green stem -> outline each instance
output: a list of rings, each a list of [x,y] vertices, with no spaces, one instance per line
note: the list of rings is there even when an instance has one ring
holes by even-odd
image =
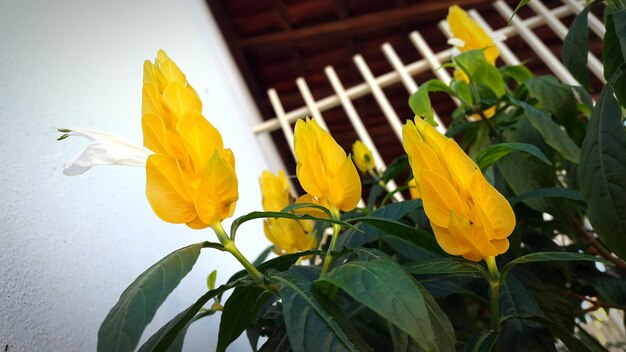
[[[322,268],[320,276],[326,273],[330,267],[333,260],[332,252],[333,252],[337,242],[337,238],[339,237],[339,233],[342,225],[337,224],[333,224],[333,235],[331,239],[331,243],[330,244],[323,262]],[[333,212],[333,218],[339,218],[339,216]]]
[[[499,330],[500,325],[499,316],[499,298],[500,276],[494,256],[489,257],[485,258],[487,265],[489,273],[490,294],[491,312],[491,330],[495,332]]]
[[[271,291],[276,290],[268,286],[265,282],[263,274],[251,263],[247,260],[243,254],[239,251],[234,242],[226,233],[220,222],[213,224],[212,223],[211,227],[216,234],[220,242],[228,252],[232,254],[244,267],[256,282],[267,289]]]

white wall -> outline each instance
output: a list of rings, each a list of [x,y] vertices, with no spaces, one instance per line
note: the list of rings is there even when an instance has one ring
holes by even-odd
[[[142,168],[115,166],[96,167],[79,177],[67,177],[62,174],[62,164],[70,160],[87,142],[77,138],[57,142],[54,127],[85,127],[109,131],[141,144],[140,105],[143,60],[153,58],[162,47],[182,69],[203,100],[205,116],[222,132],[225,143],[235,151],[240,186],[237,216],[261,207],[257,178],[268,163],[250,129],[259,117],[203,0],[140,0],[128,1],[64,0],[58,1],[4,0],[0,5],[0,351],[95,351],[98,326],[123,290],[140,273],[168,253],[187,244],[216,239],[209,230],[193,231],[182,225],[165,224],[153,214],[144,196],[145,172]],[[218,281],[224,282],[240,266],[226,254],[205,249],[195,268],[168,299],[144,334],[142,341],[169,319],[192,303],[205,291],[206,274],[218,268]],[[215,350],[218,315],[199,322],[190,328],[185,346],[186,351]],[[267,245],[260,221],[242,227],[237,241],[243,253],[252,259]],[[230,350],[249,350],[244,335]]]

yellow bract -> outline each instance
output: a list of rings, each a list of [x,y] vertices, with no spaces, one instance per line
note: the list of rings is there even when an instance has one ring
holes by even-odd
[[[175,223],[185,223],[192,228],[200,229],[222,221],[233,214],[238,196],[238,185],[234,164],[234,155],[230,149],[224,149],[221,135],[218,130],[205,119],[201,112],[202,104],[196,92],[187,82],[185,76],[176,65],[161,49],[154,63],[147,60],[144,64],[144,80],[142,102],[142,127],[145,147],[156,153],[148,158],[146,165],[147,178],[146,185],[146,192],[149,203],[157,215],[165,221]]]
[[[423,201],[424,208],[435,234],[438,243],[448,254],[461,255],[468,260],[477,261],[503,253],[509,248],[508,238],[515,226],[515,216],[509,203],[495,188],[488,183],[476,165],[463,151],[455,141],[442,135],[420,118],[415,118],[415,123],[409,120],[403,128],[403,144],[416,181],[415,186]]]
[[[353,158],[354,162],[359,170],[364,173],[370,170],[374,170],[375,165],[371,150],[364,144],[358,139],[352,146]]]
[[[500,54],[494,43],[492,38],[474,21],[469,16],[466,12],[457,5],[453,5],[449,9],[447,20],[452,36],[457,39],[463,41],[464,45],[455,46],[461,52],[478,49],[485,49],[484,53],[486,60],[493,65]]]
[[[329,133],[324,130],[313,120],[308,118],[304,120],[298,120],[295,127],[294,147],[297,161],[296,172],[302,188],[309,194],[317,199],[318,203],[328,203],[332,212],[347,211],[355,208],[361,198],[361,182],[357,171],[351,159],[332,137]]]
[[[310,249],[315,247],[317,243],[316,238],[313,233],[313,222],[308,220],[301,221],[290,219],[279,218],[277,219],[266,219],[264,222],[264,231],[266,236],[274,245],[274,252],[280,255],[298,252]],[[280,211],[290,204],[290,189],[285,174],[281,169],[277,176],[268,171],[263,172],[260,179],[263,207],[264,211]]]

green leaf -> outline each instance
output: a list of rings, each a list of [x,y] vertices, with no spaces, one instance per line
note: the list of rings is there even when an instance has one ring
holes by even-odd
[[[502,76],[497,68],[486,61],[483,50],[470,50],[453,57],[453,62],[462,69],[469,78],[470,84],[479,85],[483,85],[493,92],[496,97],[504,96],[506,89]]]
[[[624,17],[626,14],[626,10],[620,10],[622,11],[609,13],[606,17],[605,25],[606,30],[603,42],[603,56],[602,60],[604,64],[604,76],[607,81],[612,81],[614,92],[622,107],[626,107],[626,75],[622,75],[618,77],[614,76],[620,71],[620,67],[625,64],[626,60],[624,52],[624,42],[626,35],[623,30],[619,30],[619,23],[623,24],[626,20]]]
[[[587,217],[600,239],[609,249],[622,258],[626,258],[626,176],[626,136],[622,119],[622,113],[609,84],[602,91],[589,123],[586,136],[582,147],[581,164],[578,170],[581,190],[587,204]]]
[[[500,68],[500,71],[504,79],[505,78],[510,78],[514,80],[518,83],[521,83],[533,77],[533,75],[527,67],[523,65],[507,65]]]
[[[211,299],[221,294],[226,291],[243,283],[242,281],[235,281],[217,288],[209,291],[199,298],[196,302],[173,318],[167,324],[162,327],[143,344],[137,352],[154,352],[167,351],[170,346],[174,343],[181,332],[186,329],[198,311]]]
[[[296,273],[287,271],[271,277],[270,280],[279,287],[279,294],[281,298],[285,325],[291,346],[294,351],[309,351],[313,352],[326,351],[367,351],[371,350],[358,334],[340,314],[336,314],[336,308],[321,295],[314,294],[311,283]]]
[[[588,347],[568,330],[562,325],[558,323],[543,316],[531,315],[521,315],[520,318],[538,323],[542,325],[552,332],[555,336],[561,340],[570,352],[592,352],[592,350]]]
[[[579,163],[580,157],[580,149],[560,126],[552,120],[549,114],[536,108],[531,105],[521,101],[513,100],[514,104],[519,106],[524,109],[525,115],[531,124],[542,136],[547,144],[561,154],[566,159],[577,164]]]
[[[501,276],[501,281],[504,281],[508,273],[515,265],[535,262],[558,261],[587,261],[598,262],[609,265],[612,263],[604,259],[590,255],[568,252],[539,252],[535,253],[532,253],[515,259],[506,264],[502,269],[500,274]]]
[[[329,282],[337,286],[343,290],[357,301],[374,311],[410,336],[422,350],[428,351],[447,350],[454,349],[455,338],[453,329],[449,321],[439,324],[438,328],[444,328],[446,339],[437,341],[435,338],[436,332],[434,328],[423,292],[417,287],[421,286],[411,278],[397,263],[390,259],[385,258],[369,261],[354,261],[343,264],[325,275],[318,281]]]
[[[518,4],[512,13],[508,21],[507,21],[510,25],[511,20],[520,9],[531,1],[532,0],[520,0],[518,3]]]
[[[373,226],[385,233],[391,236],[410,241],[411,242],[423,248],[435,253],[443,253],[433,236],[429,233],[392,219],[379,218],[371,216],[364,217],[360,217],[349,219],[352,222],[359,222]]]
[[[98,334],[98,342],[97,347],[98,351],[133,351],[137,344],[142,333],[162,303],[193,267],[203,247],[211,247],[223,250],[221,245],[207,242],[190,245],[174,251],[153,265],[137,277],[121,295],[118,301],[108,314],[101,325]]]
[[[422,84],[416,92],[409,97],[409,105],[416,116],[425,117],[425,121],[434,126],[438,126],[434,119],[434,114],[432,108],[430,99],[428,95],[429,92],[444,92],[451,96],[455,96],[455,92],[444,83],[438,80],[430,80],[423,84]]]
[[[543,313],[531,292],[524,286],[522,282],[512,275],[501,281],[499,292],[499,311],[500,319],[503,320],[509,316],[517,317],[523,315],[542,315]]]
[[[409,168],[408,155],[404,154],[392,161],[383,172],[381,176],[384,182],[388,182],[389,180],[393,179]]]
[[[217,276],[217,272],[218,271],[214,270],[207,276],[207,288],[210,290],[214,289],[215,287],[216,280]]]
[[[588,59],[588,49],[589,45],[588,30],[588,14],[592,6],[588,5],[578,14],[570,26],[561,51],[561,58],[564,64],[576,79],[584,87],[588,90],[591,90],[591,86],[587,67]]]
[[[504,156],[514,151],[522,151],[534,156],[548,165],[553,165],[542,152],[539,148],[531,144],[525,143],[511,142],[513,143],[503,143],[492,145],[480,151],[476,157],[476,162],[479,167],[483,171],[495,163]]]
[[[236,287],[224,305],[221,317],[216,351],[225,351],[228,346],[250,325],[255,321],[258,312],[260,308],[272,295],[272,294],[259,287],[250,286]]]
[[[455,258],[434,258],[421,262],[417,262],[404,265],[405,270],[410,273],[419,275],[428,274],[434,274],[438,275],[443,274],[450,274],[462,276],[466,276],[489,279],[489,274],[484,268],[484,267],[476,263],[461,259]]]
[[[508,319],[502,326],[501,330],[493,350],[496,352],[557,352],[553,338],[549,331],[539,324],[521,319]]]
[[[584,201],[581,193],[575,190],[567,188],[559,187],[548,187],[546,188],[541,188],[534,191],[528,192],[516,197],[510,198],[509,203],[513,206],[525,200],[535,198],[558,198],[569,199],[575,201]]]
[[[468,340],[463,351],[466,352],[491,352],[492,348],[497,340],[498,333],[488,330],[482,329],[478,330],[471,335]]]
[[[313,216],[306,214],[298,215],[290,213],[282,212],[266,212],[254,211],[238,218],[233,221],[231,225],[231,238],[234,242],[236,233],[239,227],[244,223],[251,220],[262,218],[283,218],[297,220],[312,220],[330,223],[334,224],[338,224],[342,226],[358,230],[357,228],[350,224],[346,222],[332,219],[328,218],[321,218]],[[305,207],[310,207],[312,206],[307,204]]]
[[[332,214],[329,209],[325,207],[318,204],[312,203],[293,203],[288,205],[288,206],[281,210],[281,212],[293,212],[294,210],[306,208],[312,208],[320,210],[325,213],[328,217],[328,218],[332,218]]]
[[[356,248],[362,246],[362,245],[379,239],[382,235],[382,231],[371,225],[362,222],[356,224],[358,231],[350,229],[340,234],[335,249],[336,251],[340,251],[344,248]],[[393,220],[398,220],[402,218],[407,214],[421,207],[421,201],[417,200],[411,200],[394,203],[380,208],[371,213],[370,216],[377,218],[383,218]]]

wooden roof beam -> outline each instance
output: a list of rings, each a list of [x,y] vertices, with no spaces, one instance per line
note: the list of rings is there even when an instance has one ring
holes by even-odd
[[[445,11],[449,4],[437,2],[431,3],[429,2],[402,8],[384,11],[347,19],[348,20],[338,21],[325,24],[312,26],[290,31],[249,37],[240,40],[239,45],[242,49],[258,47],[265,47],[270,46],[275,47],[288,46],[307,41],[317,40],[321,38],[327,38],[331,36],[337,37],[352,34],[371,31],[376,29],[397,26],[413,19],[425,16],[430,16],[434,13]],[[482,4],[490,3],[493,0],[459,0],[458,4],[466,8]]]

